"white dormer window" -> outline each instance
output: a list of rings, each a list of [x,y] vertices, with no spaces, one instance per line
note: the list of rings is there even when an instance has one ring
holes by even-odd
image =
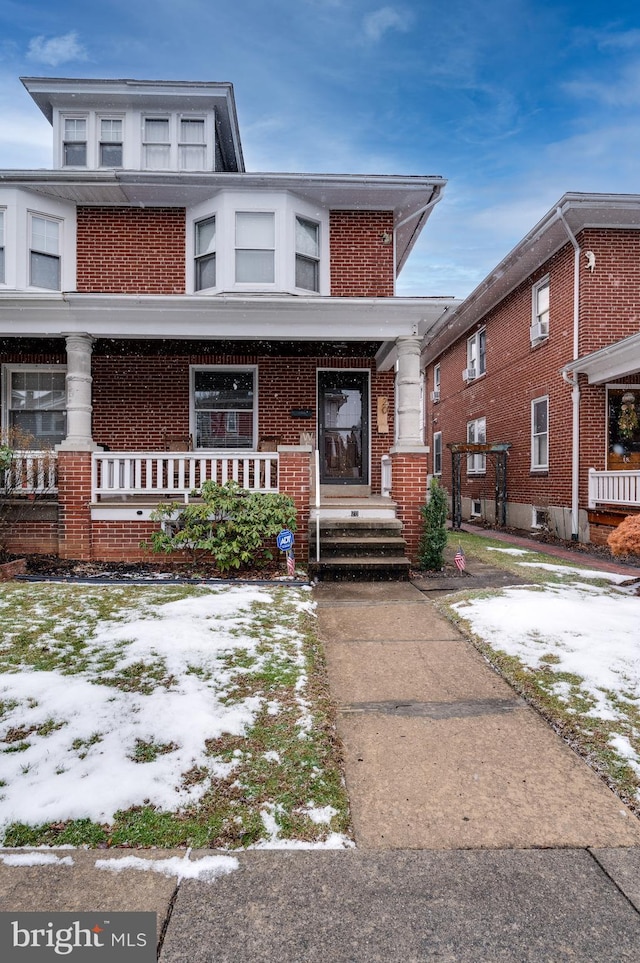
[[[66,117],[64,121],[63,158],[63,165],[73,167],[87,167],[87,123],[86,118],[74,118]]]
[[[214,288],[216,284],[216,217],[210,217],[195,223],[195,290]]]
[[[99,163],[100,167],[115,168],[123,167],[123,121],[119,118],[100,118]]]
[[[237,283],[272,284],[275,280],[275,216],[273,212],[236,212],[235,274]]]
[[[33,214],[30,219],[30,275],[29,282],[31,286],[52,290],[61,290],[60,223],[54,219]]]
[[[144,122],[143,145],[143,154],[144,168],[152,170],[164,170],[170,168],[171,143],[170,134],[170,123],[168,118],[146,118]]]
[[[206,158],[205,123],[203,119],[180,119],[180,131],[178,147],[179,165],[180,170],[206,170]]]
[[[310,291],[319,292],[320,241],[320,227],[318,223],[299,216],[296,216],[296,223],[295,286]]]

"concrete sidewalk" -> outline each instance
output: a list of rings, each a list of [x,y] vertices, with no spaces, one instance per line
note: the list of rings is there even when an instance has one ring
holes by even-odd
[[[325,647],[332,690],[339,707],[339,729],[345,748],[347,786],[351,800],[357,849],[338,851],[250,851],[237,854],[239,869],[214,881],[184,880],[128,869],[116,874],[99,869],[95,860],[131,855],[131,851],[61,851],[74,865],[9,867],[0,863],[0,910],[150,910],[157,913],[161,963],[314,963],[393,963],[403,961],[453,963],[638,961],[640,957],[640,822],[587,766],[438,613],[426,594],[409,583],[324,583],[315,588],[319,628]],[[135,855],[159,861],[172,853],[146,851]],[[192,861],[212,853],[192,852]]]

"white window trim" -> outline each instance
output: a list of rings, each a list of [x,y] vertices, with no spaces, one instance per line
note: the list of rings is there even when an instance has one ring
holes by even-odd
[[[247,293],[261,291],[296,294],[302,297],[313,298],[330,295],[329,230],[329,213],[307,205],[292,193],[275,191],[267,193],[223,190],[217,193],[214,199],[199,204],[187,210],[185,273],[185,288],[188,294],[204,296],[227,292]],[[275,213],[275,279],[273,283],[244,283],[235,281],[235,218],[236,212]],[[320,224],[320,242],[319,293],[295,287],[295,225],[297,216]],[[216,218],[216,287],[195,291],[195,223],[213,216]]]
[[[123,170],[125,163],[126,139],[126,118],[124,114],[116,112],[101,112],[96,114],[95,135],[95,167],[102,170]],[[105,165],[101,165],[101,146],[103,142],[101,136],[103,120],[120,121],[122,126],[122,138],[121,142],[122,156],[122,163],[116,168]],[[106,141],[103,143],[119,143]]]
[[[482,475],[486,474],[486,455],[482,453],[476,454],[467,454],[467,475]],[[469,438],[471,426],[474,426],[474,441],[478,443],[485,443],[487,435],[486,432],[486,417],[483,416],[467,422],[467,442],[472,443]],[[483,432],[485,441],[481,442],[477,442],[478,430],[478,425],[483,424]]]
[[[294,262],[293,275],[294,285],[297,291],[307,295],[319,295],[321,287],[322,248],[323,227],[320,220],[303,214],[294,212],[293,217],[294,221],[293,234],[294,238],[293,253]],[[318,253],[317,257],[297,251],[297,223],[299,219],[316,225],[318,229]],[[297,264],[298,256],[308,261],[314,262],[317,266],[318,289],[310,289],[296,286]]]
[[[2,364],[0,374],[1,385],[0,390],[2,401],[0,424],[1,429],[7,431],[11,425],[9,417],[11,394],[11,377],[13,373],[44,372],[51,372],[60,373],[66,376],[67,366],[60,364],[26,364],[12,363]],[[63,410],[68,412],[68,407]],[[67,407],[68,405],[68,393],[67,395]]]
[[[64,291],[63,261],[64,245],[64,219],[51,214],[33,211],[29,211],[27,218],[27,261],[26,268],[28,289],[34,291]],[[33,252],[58,259],[59,287],[55,288],[47,288],[31,284],[31,256]],[[55,254],[32,247],[33,225],[34,218],[38,218],[49,222],[56,223],[58,227],[58,250]]]
[[[91,146],[93,138],[93,129],[92,118],[89,112],[83,112],[65,111],[60,114],[59,123],[59,132],[57,140],[58,146],[59,167],[68,170],[78,170],[83,171],[90,167],[90,158]],[[65,134],[66,120],[85,120],[86,130],[85,148],[86,152],[84,165],[66,165],[64,147],[66,139]]]
[[[197,441],[197,415],[195,407],[195,380],[196,372],[203,371],[219,371],[228,372],[233,371],[253,373],[253,395],[254,399],[253,412],[253,423],[252,428],[253,440],[251,449],[242,449],[243,453],[257,449],[258,439],[258,424],[259,394],[258,365],[222,364],[198,364],[189,366],[189,417],[190,433],[194,441],[194,449]],[[228,452],[232,449],[216,449],[220,451]],[[208,450],[200,449],[195,450]]]
[[[433,474],[436,476],[442,476],[442,461],[443,457],[442,444],[442,431],[437,431],[433,433]],[[439,455],[440,463],[440,467],[436,467],[436,456]],[[439,452],[436,445],[436,438],[440,440]]]
[[[463,373],[463,379],[466,381],[476,380],[486,374],[486,327],[481,327],[471,336],[467,340],[466,346],[467,366]],[[484,337],[484,355],[481,355],[480,348],[483,335]],[[485,366],[481,368],[481,363]]]
[[[531,420],[530,424],[531,438],[530,442],[531,462],[531,472],[546,472],[549,468],[549,445],[550,435],[549,412],[549,396],[545,395],[531,400]],[[535,420],[534,418],[535,406],[542,402],[546,402],[547,425],[547,429],[545,433],[535,433]],[[546,433],[547,443],[547,460],[545,464],[535,464],[535,452],[536,448],[535,443],[536,438]]]
[[[550,276],[546,275],[533,285],[532,290],[531,318],[530,337],[532,346],[548,339],[549,335],[549,316],[545,322],[540,321],[540,314],[538,310],[538,304],[539,292],[546,287],[549,289],[549,307],[550,305]]]
[[[233,263],[233,277],[235,289],[248,291],[265,290],[277,290],[278,266],[277,252],[281,249],[280,227],[279,223],[278,212],[269,207],[258,207],[247,205],[236,209],[234,216]],[[273,224],[273,247],[254,248],[240,247],[237,242],[237,217],[242,214],[253,215],[271,215]],[[237,251],[264,251],[273,253],[273,281],[266,282],[262,281],[237,281]]]

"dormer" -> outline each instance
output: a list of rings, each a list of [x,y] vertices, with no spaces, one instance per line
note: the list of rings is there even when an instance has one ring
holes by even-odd
[[[115,80],[88,80],[57,78],[21,78],[24,86],[53,127],[53,169],[82,171],[111,170],[180,172],[243,172],[244,166],[232,85],[228,83]]]

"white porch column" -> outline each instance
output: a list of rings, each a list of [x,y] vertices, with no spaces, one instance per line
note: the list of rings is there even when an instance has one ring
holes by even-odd
[[[97,450],[99,446],[92,440],[92,390],[91,359],[93,339],[89,334],[83,333],[64,334],[66,340],[67,366],[66,382],[67,390],[67,436],[58,447],[59,450],[76,451],[90,451]]]
[[[407,337],[396,340],[398,362],[396,378],[396,418],[397,428],[396,441],[390,452],[428,452],[428,448],[424,443],[421,432],[420,358],[422,341],[420,337]]]

